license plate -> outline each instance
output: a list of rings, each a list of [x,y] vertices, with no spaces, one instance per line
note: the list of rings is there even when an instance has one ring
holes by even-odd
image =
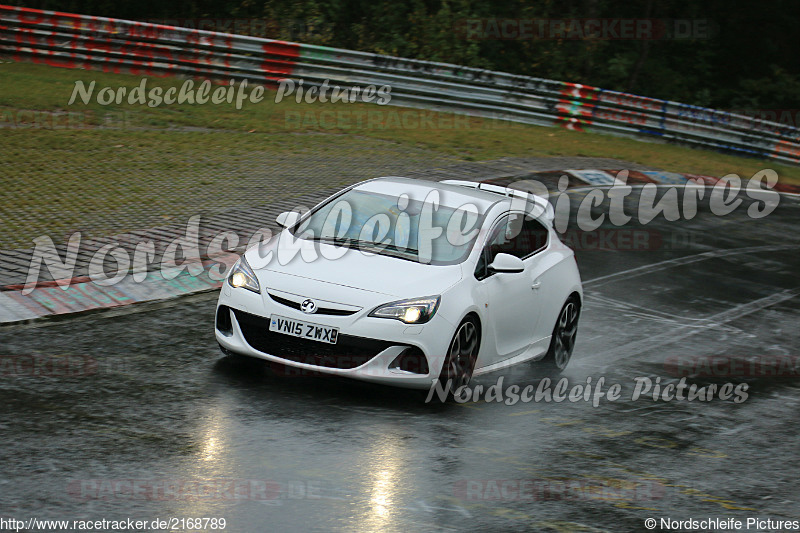
[[[269,330],[270,331],[325,343],[336,344],[338,337],[338,328],[327,327],[317,324],[300,321],[276,315],[271,315]]]

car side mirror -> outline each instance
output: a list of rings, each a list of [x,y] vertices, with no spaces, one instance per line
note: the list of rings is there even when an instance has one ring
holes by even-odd
[[[296,224],[300,217],[300,213],[293,211],[285,212],[280,214],[276,217],[276,221],[279,226],[284,227],[290,227]]]
[[[490,270],[498,273],[519,273],[524,271],[524,264],[521,258],[505,253],[498,253],[495,257],[493,262],[488,267]]]

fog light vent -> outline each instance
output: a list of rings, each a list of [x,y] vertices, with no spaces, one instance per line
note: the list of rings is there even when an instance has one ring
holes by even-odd
[[[216,329],[221,333],[226,336],[232,336],[233,333],[229,307],[222,305],[217,308],[216,319]]]
[[[416,347],[408,347],[395,358],[389,365],[389,370],[399,370],[412,373],[425,375],[429,373],[429,369],[426,357],[420,349]]]

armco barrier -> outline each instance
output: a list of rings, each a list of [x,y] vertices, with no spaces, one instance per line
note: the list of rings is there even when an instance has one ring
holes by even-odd
[[[0,5],[0,52],[18,61],[27,60],[60,67],[93,69],[153,76],[186,76],[244,80],[274,87],[280,79],[303,80],[306,87],[330,80],[330,85],[390,85],[393,105],[446,111],[539,125],[556,125],[579,131],[597,131],[640,138],[653,138],[795,164],[800,163],[800,128],[722,111],[601,89],[583,85],[459,66],[311,45],[177,27]]]

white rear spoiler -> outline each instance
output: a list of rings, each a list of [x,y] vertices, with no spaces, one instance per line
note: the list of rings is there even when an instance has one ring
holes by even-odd
[[[463,180],[444,180],[439,183],[453,185],[495,193],[503,196],[512,198],[512,209],[517,209],[528,213],[535,218],[541,218],[552,224],[555,216],[553,207],[546,198],[519,190],[485,183],[467,181]]]

